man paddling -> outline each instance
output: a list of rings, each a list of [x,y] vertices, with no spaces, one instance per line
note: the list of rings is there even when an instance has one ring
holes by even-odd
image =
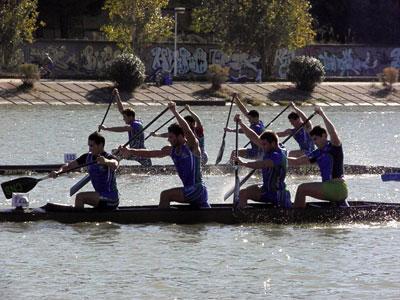
[[[279,147],[279,140],[277,134],[271,131],[266,131],[259,135],[243,123],[239,114],[235,116],[235,121],[237,121],[243,133],[249,138],[251,142],[257,145],[263,152],[263,156],[260,160],[245,162],[233,154],[232,158],[238,165],[254,169],[262,169],[263,185],[252,185],[240,190],[238,208],[245,208],[249,199],[258,202],[271,203],[276,207],[291,208],[290,194],[286,189],[286,185],[285,180],[287,168],[287,159],[285,151]]]
[[[119,151],[125,158],[133,156],[138,156],[151,158],[152,157],[163,158],[161,157],[171,156],[179,176],[183,183],[183,187],[174,188],[167,190],[161,192],[159,206],[161,208],[168,208],[172,201],[185,203],[189,203],[198,208],[206,208],[210,207],[208,203],[208,195],[206,187],[203,182],[200,164],[201,156],[201,152],[198,140],[183,117],[176,111],[176,106],[174,102],[170,102],[168,105],[178,122],[173,124],[168,127],[168,140],[172,146],[166,146],[159,150],[131,149],[120,147]]]
[[[235,102],[241,111],[247,118],[249,120],[250,126],[249,128],[254,131],[259,136],[264,130],[264,126],[263,122],[259,118],[259,112],[255,110],[248,110],[243,104],[236,94]],[[238,150],[239,157],[247,158],[251,158],[255,159],[263,155],[263,151],[257,144],[250,140],[251,148],[242,148]],[[225,128],[224,130],[228,132],[235,132],[235,129]],[[244,133],[243,129],[239,129],[239,133]]]
[[[119,203],[119,198],[116,180],[115,171],[119,165],[116,157],[104,151],[105,140],[104,137],[97,132],[95,132],[88,137],[89,152],[81,156],[75,160],[63,166],[58,171],[52,171],[50,175],[52,178],[56,178],[59,174],[61,172],[70,170],[84,164],[96,161],[96,164],[90,165],[88,167],[89,176],[95,191],[78,193],[75,200],[75,208],[84,208],[85,204],[89,205],[101,210],[112,210],[118,207]]]
[[[136,135],[143,130],[143,125],[140,120],[136,119],[136,114],[134,110],[130,108],[124,109],[121,100],[118,90],[115,88],[112,93],[116,95],[116,98],[118,109],[121,114],[126,125],[117,127],[107,127],[103,125],[99,125],[99,130],[114,132],[128,132],[129,140],[131,140],[130,145],[131,148],[140,149],[145,149],[144,140],[144,133],[139,134],[135,139],[131,139]],[[137,161],[142,165],[149,168],[152,164],[151,159],[147,158],[135,157],[130,158]]]
[[[314,144],[309,133],[312,128],[312,124],[309,120],[303,127],[303,123],[307,120],[307,116],[294,104],[296,103],[291,102],[291,105],[295,112],[291,112],[288,116],[289,121],[293,127],[282,132],[277,133],[278,137],[283,137],[291,135],[294,133],[296,133],[293,137],[299,145],[300,149],[298,150],[293,150],[289,152],[289,157],[298,157],[310,154],[315,148]]]
[[[206,151],[205,150],[205,143],[204,130],[201,119],[200,118],[196,113],[192,111],[189,105],[185,105],[185,109],[191,114],[184,117],[190,128],[195,135],[199,142],[199,146],[201,151],[201,165],[203,166],[207,164],[208,160],[208,155]],[[152,131],[151,135],[155,137],[161,137],[168,138],[168,133],[164,133],[158,134]]]
[[[289,165],[300,165],[314,163],[318,164],[323,182],[313,182],[300,184],[297,190],[295,200],[294,206],[298,208],[304,208],[306,205],[306,198],[307,196],[322,200],[338,202],[345,201],[348,195],[348,189],[344,177],[343,154],[342,143],[338,135],[335,127],[320,107],[315,107],[315,112],[321,116],[324,122],[326,129],[316,125],[310,132],[311,137],[317,148],[308,155],[304,155],[297,158],[288,157]],[[328,140],[328,133],[330,138]]]

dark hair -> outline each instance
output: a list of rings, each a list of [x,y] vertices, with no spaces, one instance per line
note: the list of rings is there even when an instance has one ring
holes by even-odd
[[[183,129],[176,123],[171,124],[168,128],[168,133],[172,133],[176,135],[176,136],[180,135],[184,136],[184,132]]]
[[[299,115],[295,112],[291,112],[288,116],[288,119],[291,120],[295,120],[299,119]]]
[[[190,115],[188,115],[183,118],[189,123],[195,123],[196,122],[194,118]]]
[[[274,143],[278,144],[278,137],[276,133],[272,131],[267,130],[260,135],[260,139],[265,140],[266,140],[270,143],[276,142]]]
[[[129,108],[125,109],[122,111],[123,114],[129,117],[131,117],[135,118],[135,111],[133,109]]]
[[[105,143],[105,139],[100,133],[96,132],[95,132],[91,134],[90,134],[88,138],[89,141],[93,141],[94,143],[98,145],[102,144],[104,147]]]
[[[254,117],[259,118],[259,114],[257,110],[250,110],[247,115],[251,117]]]
[[[323,134],[327,134],[327,131],[323,128],[320,126],[318,125],[314,127],[313,128],[310,132],[310,136],[317,136],[322,137]]]

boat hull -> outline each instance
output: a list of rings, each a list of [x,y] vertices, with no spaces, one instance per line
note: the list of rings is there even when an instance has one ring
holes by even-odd
[[[329,203],[314,202],[308,204],[307,209],[280,209],[271,207],[267,205],[253,205],[246,209],[234,212],[229,204],[217,204],[208,209],[195,209],[185,205],[174,206],[169,209],[159,209],[155,206],[121,207],[117,210],[109,212],[91,209],[77,210],[72,207],[54,204],[48,204],[39,209],[14,210],[0,210],[0,222],[15,222],[54,221],[65,223],[98,222],[111,222],[121,224],[139,224],[162,223],[185,224],[217,223],[224,224],[257,223],[290,224],[327,223],[350,223],[400,221],[400,204],[365,202],[351,202],[349,207],[338,207]]]

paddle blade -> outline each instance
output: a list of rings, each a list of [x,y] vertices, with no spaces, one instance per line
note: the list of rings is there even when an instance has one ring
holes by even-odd
[[[386,174],[382,174],[381,177],[382,181],[400,181],[400,173],[384,173]]]
[[[219,152],[216,160],[215,165],[217,165],[221,162],[223,155],[225,147],[225,139],[223,139],[221,146],[219,150]]]
[[[234,207],[235,205],[236,207],[239,202],[240,185],[240,179],[238,175],[236,175],[235,178],[234,195],[234,202],[233,200],[234,205]]]
[[[87,175],[84,177],[76,183],[70,188],[70,196],[72,196],[77,192],[90,181],[90,177],[91,176]]]
[[[24,193],[28,192],[33,189],[40,180],[35,178],[29,177],[21,177],[23,178],[18,178],[10,181],[4,182],[1,185],[4,194],[7,199],[8,199],[12,198],[12,194],[15,193]]]

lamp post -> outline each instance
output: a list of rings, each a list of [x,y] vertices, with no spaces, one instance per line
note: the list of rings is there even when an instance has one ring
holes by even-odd
[[[174,46],[174,77],[178,76],[177,75],[177,54],[177,32],[178,26],[177,28],[178,20],[178,14],[182,14],[185,12],[185,8],[183,7],[178,7],[174,8],[174,15],[175,27]]]

